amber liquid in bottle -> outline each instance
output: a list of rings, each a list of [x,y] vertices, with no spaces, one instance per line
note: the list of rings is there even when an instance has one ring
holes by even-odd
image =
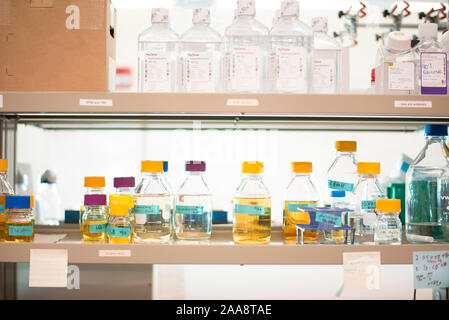
[[[316,201],[285,201],[283,221],[283,234],[285,243],[290,244],[296,244],[298,240],[301,241],[301,235],[300,231],[297,238],[296,229],[296,224],[310,224],[310,217],[308,212],[290,212],[288,208],[288,204],[297,204],[301,205],[305,207],[316,207],[318,202]],[[309,243],[317,243],[319,234],[319,230],[305,230],[304,233],[304,242]]]
[[[257,215],[242,213],[234,213],[233,239],[235,243],[244,244],[265,244],[270,242],[271,236],[271,198],[234,198],[234,209],[236,204],[245,205],[264,206],[264,215]]]
[[[85,220],[83,221],[82,230],[83,228],[82,238],[84,242],[105,243],[106,241],[106,232],[107,226],[106,228],[107,221],[105,220]],[[104,225],[103,227],[99,227],[98,225]],[[97,227],[94,226],[97,225]],[[92,228],[90,227],[93,226]]]
[[[11,222],[7,221],[4,225],[4,241],[7,242],[32,242],[34,239],[34,221],[22,222]],[[31,227],[32,229],[32,234],[30,235],[15,235],[10,233],[10,227],[16,227],[20,228],[25,227]]]

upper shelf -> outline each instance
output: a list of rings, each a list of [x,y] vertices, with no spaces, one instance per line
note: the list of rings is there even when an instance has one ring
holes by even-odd
[[[0,92],[0,114],[18,115],[45,115],[49,116],[68,115],[82,116],[103,115],[111,116],[118,115],[127,117],[184,116],[231,117],[250,117],[261,118],[266,117],[316,119],[366,119],[370,120],[403,119],[422,121],[430,120],[441,121],[449,120],[449,96],[391,95],[342,94],[338,95],[298,94],[189,94],[175,93],[146,93],[50,92],[46,93],[28,92]]]

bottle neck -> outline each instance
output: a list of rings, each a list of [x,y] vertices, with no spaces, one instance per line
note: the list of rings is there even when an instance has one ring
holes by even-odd
[[[372,179],[374,180],[378,178],[378,175],[376,174],[361,174],[359,175],[361,179]]]
[[[290,15],[288,16],[281,16],[281,20],[283,21],[292,22],[298,20],[298,15]]]
[[[310,173],[293,173],[294,177],[297,178],[306,178],[310,177]]]
[[[236,19],[238,20],[242,20],[247,21],[255,19],[255,15],[237,15]]]
[[[398,212],[377,212],[379,218],[380,217],[384,217],[393,218],[398,217],[400,213]]]
[[[115,188],[115,193],[118,194],[132,194],[133,188],[131,187],[117,187],[119,188]]]
[[[142,172],[142,176],[143,178],[156,179],[160,179],[162,177],[163,173],[164,172]]]
[[[85,194],[105,194],[105,187],[94,188],[92,187],[85,187]]]
[[[430,143],[443,143],[445,142],[447,137],[445,136],[426,136],[426,141]]]
[[[336,153],[337,157],[353,157],[355,156],[355,152],[338,151],[337,151]]]

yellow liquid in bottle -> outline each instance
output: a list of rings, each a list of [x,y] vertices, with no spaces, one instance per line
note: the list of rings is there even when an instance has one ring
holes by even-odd
[[[111,227],[119,229],[124,229],[122,230],[126,233],[130,232],[128,237],[122,236],[110,236],[110,233],[108,233],[108,243],[115,244],[127,244],[132,243],[132,238],[131,240],[132,234],[132,225],[123,223],[109,223],[108,227]],[[128,231],[130,228],[131,225],[131,232]]]
[[[79,221],[80,227],[80,232],[82,238],[83,236],[83,225],[82,218],[85,211],[85,207],[83,204],[80,208],[80,217]]]
[[[106,228],[107,220],[84,220],[83,223],[82,228],[83,226],[82,240],[85,242],[106,243]],[[100,225],[103,224],[104,226],[104,231],[102,232],[91,232],[91,224],[92,225]]]
[[[235,243],[242,244],[264,244],[269,243],[271,236],[271,198],[234,198],[234,207],[236,204],[245,205],[264,206],[265,210],[265,215],[252,215],[244,213],[234,213],[233,238]]]
[[[0,241],[5,241],[5,224],[6,214],[0,214]]]
[[[306,212],[289,212],[288,207],[289,204],[315,205],[316,206],[318,202],[316,201],[285,201],[284,213],[283,226],[283,234],[286,244],[296,244],[298,239],[296,232],[296,224],[310,224],[310,215]],[[319,230],[305,230],[304,233],[304,242],[311,243],[316,243],[318,239],[319,234]],[[301,233],[299,233],[299,240],[301,240]]]
[[[34,239],[34,221],[30,221],[26,222],[6,222],[4,225],[4,233],[5,237],[4,241],[7,242],[32,242]],[[27,235],[14,235],[10,234],[10,228],[8,227],[32,227],[32,234],[31,236]]]
[[[333,242],[337,244],[343,243],[345,239],[345,230],[341,230],[335,231],[337,230],[332,230],[331,234]],[[345,217],[345,213],[342,213],[341,218],[342,216],[342,222],[344,225]],[[348,242],[349,240],[349,232],[348,234]]]

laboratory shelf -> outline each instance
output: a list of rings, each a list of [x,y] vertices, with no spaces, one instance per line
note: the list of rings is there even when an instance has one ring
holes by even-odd
[[[342,256],[343,252],[357,252],[380,251],[382,264],[412,264],[412,256],[414,251],[432,251],[449,250],[449,244],[413,244],[391,245],[299,245],[283,243],[280,225],[273,226],[272,241],[266,245],[237,245],[232,242],[231,225],[214,225],[212,238],[208,241],[198,242],[182,242],[178,241],[167,244],[87,244],[80,242],[79,225],[67,225],[60,227],[47,227],[37,226],[36,234],[68,234],[65,238],[54,243],[0,243],[0,262],[29,262],[30,249],[68,249],[68,263],[119,264],[220,264],[227,265],[231,264],[252,265],[339,265],[343,263]]]
[[[71,115],[81,117],[117,116],[138,118],[164,116],[172,117],[176,116],[241,117],[263,117],[314,119],[333,119],[390,120],[406,119],[420,121],[449,121],[449,96],[391,95],[341,94],[337,95],[315,94],[196,94],[170,93],[92,92],[0,92],[0,115],[17,115],[25,117],[31,115],[44,115],[58,117]]]

